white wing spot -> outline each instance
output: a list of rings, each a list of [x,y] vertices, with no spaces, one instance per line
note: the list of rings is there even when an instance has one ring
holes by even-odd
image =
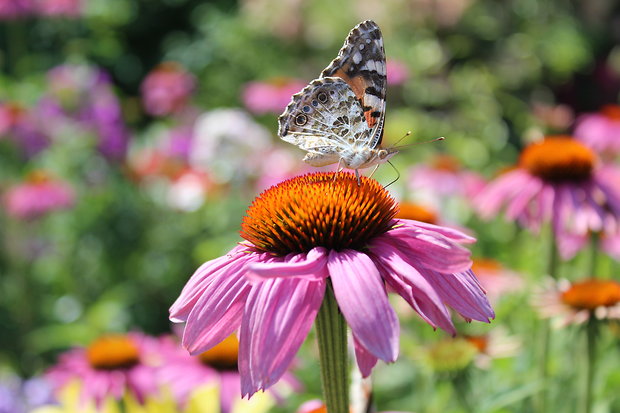
[[[352,57],[353,61],[356,65],[360,63],[362,59],[362,55],[358,52],[356,52]]]
[[[359,46],[359,50],[363,50],[365,46],[364,44],[360,44]]]

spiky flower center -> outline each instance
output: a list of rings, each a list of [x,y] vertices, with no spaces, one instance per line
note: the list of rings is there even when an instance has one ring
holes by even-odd
[[[351,249],[362,250],[369,240],[389,230],[397,209],[395,201],[379,183],[363,176],[359,184],[354,174],[340,172],[335,177],[333,173],[316,173],[292,178],[268,189],[255,199],[247,211],[242,223],[241,236],[261,250],[281,255],[298,252],[306,252],[315,247],[323,247],[335,250]]]
[[[461,168],[460,162],[455,158],[449,155],[442,154],[435,157],[432,163],[433,169],[440,170],[454,173],[458,172]]]
[[[485,353],[488,347],[489,341],[489,340],[488,336],[484,335],[466,335],[468,336],[464,336],[465,340],[475,347],[480,353]]]
[[[568,290],[564,291],[561,296],[562,302],[569,306],[579,310],[594,310],[599,307],[610,307],[620,303],[620,283],[612,280],[607,280],[589,279],[584,281],[573,283]]]
[[[616,105],[608,104],[610,105],[606,105],[601,109],[601,113],[606,117],[611,120],[616,121],[620,121],[620,106]]]
[[[475,258],[472,264],[472,268],[471,268],[474,273],[481,272],[488,272],[492,273],[500,271],[502,269],[502,265],[498,261],[486,258]]]
[[[399,218],[413,220],[424,222],[432,224],[437,224],[437,214],[433,211],[421,205],[412,203],[404,202],[399,204],[399,210],[395,217]]]
[[[207,351],[202,353],[198,357],[203,363],[221,371],[233,370],[237,370],[238,361],[239,343],[237,337],[233,334],[228,337],[218,344]]]
[[[136,365],[139,361],[139,350],[134,341],[130,337],[122,335],[111,335],[101,337],[93,342],[86,350],[87,359],[93,368],[99,370],[106,370],[125,369]]]
[[[539,142],[532,144],[525,148],[521,154],[520,161],[520,166],[524,168],[533,175],[537,176],[546,181],[554,182],[581,181],[590,178],[596,159],[595,155],[592,151],[582,144],[567,136],[550,136]]]

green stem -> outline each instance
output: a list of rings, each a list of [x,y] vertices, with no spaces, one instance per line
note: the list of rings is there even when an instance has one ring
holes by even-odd
[[[347,325],[336,301],[331,283],[328,281],[324,299],[316,319],[317,338],[319,346],[319,352],[324,400],[326,404],[328,413],[349,413],[347,346]]]
[[[470,413],[476,412],[475,411],[470,401],[469,396],[470,392],[468,374],[467,369],[462,371],[458,372],[452,380],[452,384],[455,391],[456,396],[459,403],[465,412]]]
[[[549,321],[545,321],[543,325],[542,338],[542,350],[540,366],[540,377],[543,386],[539,395],[537,406],[537,411],[543,413],[547,413],[547,390],[549,374],[549,356],[551,344],[551,330]],[[550,234],[551,235],[549,255],[547,269],[547,275],[557,281],[558,273],[559,256],[555,238],[555,234],[553,229]]]
[[[597,356],[596,346],[598,333],[598,323],[593,314],[586,324],[587,363],[586,368],[586,380],[584,402],[584,413],[592,413],[593,397],[593,386],[596,366]]]
[[[590,248],[591,252],[589,266],[589,271],[587,275],[590,277],[594,277],[597,272],[597,268],[599,252],[598,244],[599,244],[599,234],[592,234],[590,238]]]

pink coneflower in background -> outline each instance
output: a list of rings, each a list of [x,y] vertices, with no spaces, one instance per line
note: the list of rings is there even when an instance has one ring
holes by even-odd
[[[163,62],[151,71],[142,82],[141,90],[144,108],[148,114],[155,116],[164,116],[179,112],[186,107],[196,86],[196,80],[194,76],[183,68],[178,62]]]
[[[478,174],[463,168],[458,160],[449,155],[443,154],[437,154],[430,162],[413,167],[409,173],[409,185],[412,191],[427,197],[429,201],[441,204],[446,198],[457,196],[471,198],[481,191],[485,184],[484,179]]]
[[[232,334],[206,352],[192,356],[175,341],[169,340],[164,347],[162,366],[158,370],[158,378],[160,383],[171,390],[180,408],[185,408],[195,392],[207,386],[216,386],[219,390],[220,409],[221,413],[230,413],[236,410],[235,406],[247,405],[248,401],[241,400],[240,377],[237,364],[239,345],[237,337]],[[267,406],[272,406],[279,395],[272,393],[261,396],[266,399],[263,404]],[[289,382],[293,387],[297,385],[291,375]]]
[[[601,109],[599,113],[592,113],[581,115],[577,120],[577,124],[574,131],[575,138],[587,145],[596,151],[607,156],[614,157],[620,153],[620,106],[616,105],[606,105]]]
[[[4,203],[8,214],[19,219],[31,219],[38,218],[54,211],[71,208],[75,202],[75,194],[72,188],[65,182],[52,178],[46,173],[42,171],[36,171],[31,173],[25,182],[16,185],[8,189],[4,196]]]
[[[543,318],[552,318],[554,327],[562,327],[572,324],[581,324],[593,317],[599,320],[614,319],[620,319],[620,283],[614,280],[589,279],[572,282],[566,280],[547,280],[547,284],[533,296],[532,304]]]
[[[46,376],[54,386],[57,392],[61,392],[65,387],[74,383],[78,383],[80,387],[80,402],[84,407],[93,404],[98,406],[109,398],[119,400],[126,396],[130,396],[140,403],[144,402],[146,397],[158,394],[155,365],[159,362],[158,348],[159,344],[158,340],[138,333],[131,333],[126,335],[109,335],[100,337],[86,348],[79,348],[71,350],[61,355],[57,364],[48,370]]]
[[[491,259],[483,258],[474,258],[472,268],[481,284],[484,288],[491,303],[497,302],[503,295],[520,291],[524,288],[524,280],[519,274],[506,268],[499,262]]]
[[[82,11],[82,0],[36,0],[36,12],[42,16],[55,17],[69,17],[73,18],[81,16]]]
[[[306,86],[306,83],[298,80],[285,78],[276,78],[267,81],[259,82],[251,82],[245,85],[242,94],[242,99],[246,108],[251,112],[255,114],[275,113],[280,114],[286,107],[290,101],[291,95],[298,92]]]
[[[405,63],[397,60],[392,59],[388,59],[386,63],[387,83],[392,86],[396,86],[401,85],[406,82],[409,76],[409,71]]]
[[[0,20],[11,20],[24,17],[30,15],[33,10],[33,4],[32,0],[0,0]]]
[[[327,288],[332,288],[341,311],[353,334],[357,361],[363,375],[368,376],[378,359],[393,363],[398,356],[399,322],[387,298],[386,284],[405,299],[426,322],[452,333],[456,332],[446,304],[466,318],[487,322],[495,315],[471,269],[470,253],[459,244],[475,241],[458,231],[415,221],[393,219],[398,207],[386,190],[373,180],[363,177],[359,185],[354,175],[341,172],[335,180],[333,174],[317,173],[291,179],[269,189],[259,196],[249,208],[243,221],[241,235],[246,239],[226,255],[203,264],[193,275],[170,310],[170,320],[186,323],[182,344],[194,355],[207,350],[240,328],[239,366],[242,394],[249,395],[274,385],[286,370],[312,326]]]
[[[485,219],[494,216],[505,206],[507,219],[516,219],[527,228],[537,232],[544,223],[550,222],[560,254],[565,259],[569,259],[585,245],[591,233],[600,233],[602,237],[615,237],[620,230],[620,192],[613,181],[609,179],[610,174],[599,167],[595,154],[581,143],[566,136],[552,136],[530,145],[523,150],[517,167],[501,175],[489,184],[476,200],[478,210]]]

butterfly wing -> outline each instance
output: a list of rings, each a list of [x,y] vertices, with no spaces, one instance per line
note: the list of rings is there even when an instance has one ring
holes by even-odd
[[[293,144],[308,152],[304,160],[314,166],[322,166],[338,162],[342,154],[351,148],[360,140],[368,140],[369,130],[361,103],[348,84],[342,79],[335,77],[314,79],[309,85],[300,92],[294,95],[291,102],[279,119],[279,136],[285,141]]]
[[[382,139],[385,110],[386,89],[387,85],[386,74],[386,62],[382,34],[377,24],[373,21],[367,20],[354,27],[350,32],[336,58],[321,72],[321,78],[336,77],[345,81],[359,100],[363,110],[366,123],[372,132],[366,137],[368,141],[358,143],[371,148],[375,148],[380,145]]]

